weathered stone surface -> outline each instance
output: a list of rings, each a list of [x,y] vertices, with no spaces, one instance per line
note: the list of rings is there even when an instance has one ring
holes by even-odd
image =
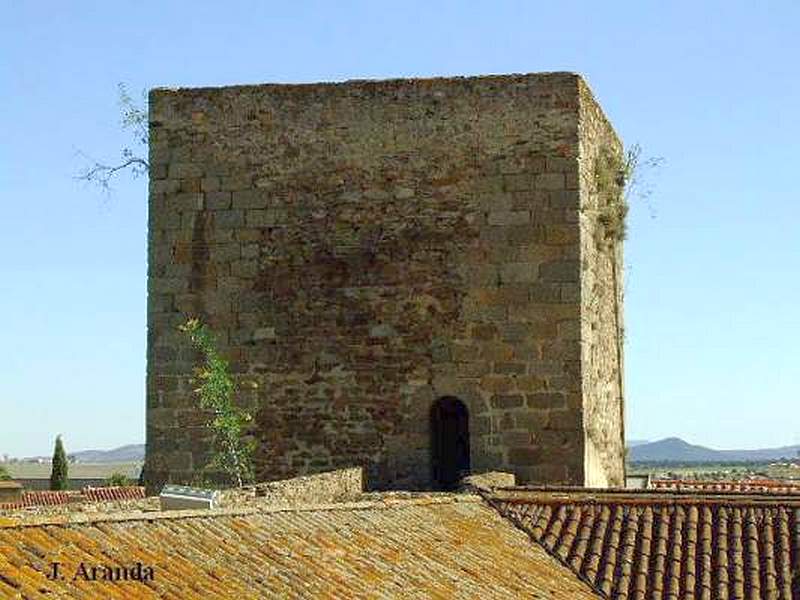
[[[616,137],[578,75],[559,73],[469,78],[154,90],[150,97],[152,183],[150,201],[146,476],[151,486],[167,481],[191,481],[207,459],[210,435],[202,428],[191,378],[196,359],[175,328],[191,315],[212,325],[223,352],[240,380],[259,384],[239,398],[254,409],[258,479],[267,480],[363,465],[369,487],[428,486],[431,474],[430,406],[443,395],[461,398],[469,412],[472,468],[513,472],[521,484],[622,482],[621,355],[616,344],[621,312],[619,256],[610,258],[595,242],[593,168],[600,147],[619,147]]]
[[[586,484],[592,486],[624,486],[624,406],[622,332],[623,328],[622,243],[608,244],[598,223],[597,213],[603,200],[596,185],[598,162],[602,152],[622,153],[621,145],[599,106],[593,102],[588,88],[582,80],[579,85],[581,122],[579,135],[584,141],[584,151],[580,157],[578,172],[568,174],[567,179],[575,178],[574,188],[579,189],[581,206],[579,213],[581,262],[585,264],[580,281],[581,312],[585,316],[581,321],[581,352],[586,459]]]

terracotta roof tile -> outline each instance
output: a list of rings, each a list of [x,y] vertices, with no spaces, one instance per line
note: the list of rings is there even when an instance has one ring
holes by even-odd
[[[588,600],[599,596],[539,547],[531,543],[526,535],[474,495],[455,498],[354,503],[302,509],[251,509],[143,514],[124,518],[71,515],[64,523],[52,518],[21,524],[0,526],[0,597],[21,596],[36,597],[45,590],[59,597],[146,598],[310,597],[317,598],[540,598]],[[43,574],[51,561],[61,561],[65,573],[73,572],[79,562],[129,565],[138,561],[155,568],[155,581],[86,582],[79,580],[48,581]]]
[[[40,506],[57,506],[74,502],[94,502],[139,500],[145,498],[145,488],[137,486],[115,486],[97,488],[87,487],[80,491],[73,490],[63,491],[23,491],[21,500],[13,503],[0,503],[0,510],[12,510]]]
[[[110,501],[124,501],[139,500],[145,498],[145,488],[140,486],[110,486],[106,487],[89,487],[83,488],[82,493],[87,500],[91,502]]]
[[[529,534],[531,538],[605,597],[613,599],[689,599],[708,600],[771,599],[790,600],[800,598],[800,498],[788,496],[719,494],[715,495],[583,491],[509,490],[496,491],[492,500],[497,509]]]
[[[21,508],[33,506],[52,506],[65,504],[79,497],[80,493],[76,491],[23,491],[21,500],[17,502],[0,504],[0,509],[4,509]]]

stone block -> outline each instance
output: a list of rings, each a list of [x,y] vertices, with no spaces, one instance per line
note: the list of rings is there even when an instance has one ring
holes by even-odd
[[[246,173],[241,173],[237,174],[233,174],[228,176],[224,176],[221,178],[220,187],[221,190],[230,192],[250,189],[253,181],[253,175]]]
[[[537,304],[546,303],[558,303],[562,301],[561,290],[561,285],[554,283],[545,282],[531,284],[528,291],[530,301]],[[530,315],[535,317],[537,313],[536,309],[525,311]]]
[[[541,190],[563,190],[565,187],[565,177],[563,173],[554,173],[544,173],[536,175],[535,184],[535,188]]]
[[[213,221],[215,226],[222,229],[230,229],[242,227],[244,224],[244,212],[241,210],[222,210],[218,211],[215,211]]]
[[[264,210],[247,210],[247,227],[270,227],[279,225],[285,223],[287,219],[287,211],[284,209],[268,209]]]
[[[520,191],[533,189],[534,176],[530,174],[513,174],[503,176],[503,189],[508,192]]]
[[[521,447],[530,446],[533,441],[533,437],[531,433],[527,431],[511,430],[513,431],[505,431],[500,434],[500,440],[503,445],[511,447]]]
[[[150,161],[150,166],[149,173],[150,181],[165,179],[167,176],[167,165],[163,163],[159,163]]]
[[[542,281],[551,282],[578,282],[580,275],[580,265],[578,261],[574,260],[557,260],[542,264],[539,268],[539,276]]]
[[[578,241],[579,235],[579,229],[571,224],[549,224],[546,229],[545,243],[553,245],[569,245],[574,244]]]
[[[371,327],[369,333],[371,338],[388,338],[397,335],[396,331],[392,325],[384,323],[385,324],[378,324]]]
[[[182,192],[198,193],[201,192],[201,181],[198,177],[193,179],[184,179],[180,180],[179,187],[179,191]]]
[[[230,272],[233,277],[242,278],[251,278],[256,276],[259,272],[259,266],[258,261],[254,260],[241,259],[232,262],[231,265]]]
[[[262,327],[255,330],[252,337],[253,341],[271,340],[276,338],[276,332],[274,327]]]
[[[485,360],[495,362],[499,361],[503,362],[507,362],[511,361],[515,358],[513,345],[499,341],[492,341],[481,344],[480,351],[480,357]]]
[[[161,194],[166,194],[171,195],[177,193],[180,189],[180,180],[168,179],[155,179],[151,178],[149,185],[150,192],[152,195]]]
[[[510,464],[514,466],[525,466],[538,465],[546,460],[546,452],[539,448],[527,446],[511,447],[508,452],[508,459]]]
[[[557,409],[566,407],[566,398],[563,393],[551,392],[538,392],[526,394],[527,405],[532,408],[541,409]]]
[[[581,296],[581,288],[579,283],[576,282],[572,283],[564,283],[560,285],[560,301],[566,303],[576,303],[580,302]]]
[[[546,170],[551,173],[559,173],[578,172],[578,162],[576,158],[564,158],[556,156],[546,156]]]
[[[524,404],[524,399],[522,395],[516,394],[497,394],[492,397],[491,403],[493,408],[508,409],[520,407]]]
[[[531,283],[537,280],[539,276],[538,271],[538,265],[534,263],[516,262],[518,263],[504,263],[499,265],[500,280],[504,283]]]
[[[577,216],[580,203],[580,195],[577,190],[567,189],[569,190],[555,190],[549,192],[549,207],[552,209],[567,209],[572,214]]]
[[[168,177],[171,179],[177,179],[200,178],[203,176],[203,169],[201,165],[193,163],[177,162],[171,162],[168,166]]]
[[[531,219],[530,211],[524,210],[501,210],[493,209],[488,212],[488,223],[491,225],[497,225],[501,226],[510,225],[524,225],[530,223]]]
[[[526,364],[522,362],[494,362],[493,372],[498,374],[515,375],[524,374],[527,368]]]
[[[206,193],[211,192],[215,192],[219,190],[221,185],[221,181],[219,177],[204,177],[201,181],[201,190]]]
[[[520,375],[515,379],[516,389],[522,392],[537,392],[546,390],[548,387],[548,379],[542,376],[530,375]]]
[[[489,375],[487,374],[482,377],[479,383],[481,389],[490,393],[504,393],[511,392],[514,388],[514,379],[506,375]]]
[[[181,211],[198,211],[204,209],[204,198],[202,193],[178,193],[168,198],[168,202]]]
[[[188,281],[184,278],[173,278],[163,277],[161,278],[151,278],[150,284],[150,288],[153,293],[162,294],[175,294],[188,290]]]
[[[266,208],[269,199],[266,192],[256,189],[249,189],[245,190],[232,191],[232,207],[236,209],[261,209]]]
[[[510,193],[495,193],[491,194],[480,194],[478,203],[480,208],[481,209],[488,212],[498,212],[511,211],[514,204],[514,196]]]
[[[400,200],[408,200],[414,197],[414,190],[410,188],[402,187],[398,187],[394,189],[394,195],[395,199]]]

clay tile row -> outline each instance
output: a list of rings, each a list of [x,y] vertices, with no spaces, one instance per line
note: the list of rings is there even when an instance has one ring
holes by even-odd
[[[567,498],[559,505],[537,505],[536,501],[500,500],[496,504],[500,511],[529,533],[532,538],[604,596],[611,599],[656,598],[694,598],[712,600],[737,600],[747,598],[800,599],[800,510],[787,506],[740,502],[709,504],[614,503],[613,499],[578,503]]]

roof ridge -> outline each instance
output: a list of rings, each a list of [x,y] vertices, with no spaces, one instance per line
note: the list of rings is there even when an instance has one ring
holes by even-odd
[[[396,498],[392,497],[343,502],[313,503],[287,503],[253,506],[198,510],[144,511],[128,511],[120,513],[73,513],[25,517],[20,521],[13,517],[0,517],[0,530],[47,526],[63,526],[90,525],[98,523],[139,521],[174,520],[197,518],[209,518],[295,512],[328,511],[352,511],[381,509],[386,510],[408,506],[415,506],[462,503],[480,503],[484,501],[481,497],[475,494],[448,494],[433,496]]]
[[[534,544],[545,552],[551,559],[555,561],[561,566],[567,569],[578,579],[589,588],[591,592],[602,598],[609,598],[601,590],[597,588],[591,580],[582,572],[573,568],[566,559],[561,557],[558,553],[552,551],[540,540],[535,537],[521,522],[517,520],[513,514],[507,513],[502,510],[497,500],[494,496],[494,492],[500,488],[493,488],[487,491],[482,490],[478,492],[485,503],[489,505],[499,516],[517,530],[525,534],[532,544]]]
[[[496,499],[508,502],[520,502],[544,504],[613,504],[647,506],[656,505],[727,505],[739,507],[746,506],[767,506],[800,507],[800,494],[787,494],[748,492],[721,490],[717,491],[672,489],[638,490],[565,489],[529,488],[514,487],[516,488],[494,488],[492,494]]]

